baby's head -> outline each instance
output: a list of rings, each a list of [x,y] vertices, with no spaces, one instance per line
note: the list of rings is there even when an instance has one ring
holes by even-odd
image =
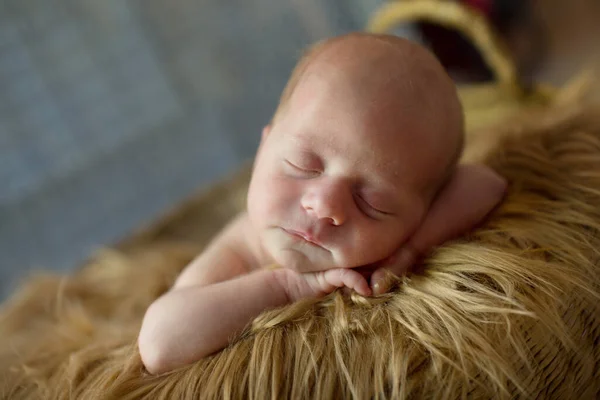
[[[270,125],[265,127],[256,159],[248,196],[248,213],[264,248],[280,265],[304,272],[340,267],[349,268],[371,264],[390,255],[415,232],[426,214],[433,199],[456,165],[463,147],[463,125],[462,112],[454,84],[432,54],[418,45],[394,36],[355,33],[331,39],[314,46],[297,65],[283,93],[279,107]]]

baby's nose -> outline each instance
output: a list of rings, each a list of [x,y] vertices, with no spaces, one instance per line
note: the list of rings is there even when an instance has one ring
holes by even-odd
[[[342,225],[346,220],[347,215],[345,195],[339,188],[329,186],[314,189],[308,192],[302,199],[302,205],[308,214],[320,220],[336,226]]]

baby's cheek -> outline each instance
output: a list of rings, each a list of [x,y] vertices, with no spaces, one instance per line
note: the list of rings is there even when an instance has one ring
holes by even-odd
[[[260,188],[260,193],[255,193],[259,199],[259,204],[256,205],[260,208],[260,213],[265,216],[276,217],[280,217],[287,213],[292,208],[292,204],[297,195],[295,187],[292,185],[285,179],[274,177],[266,181]]]
[[[249,214],[253,222],[259,226],[265,224],[265,219],[271,212],[271,199],[269,195],[268,187],[265,186],[264,181],[253,181],[249,189],[247,203]]]
[[[365,243],[367,252],[369,253],[370,262],[380,261],[392,255],[407,239],[404,227],[398,223],[396,224],[390,224],[389,226],[381,227],[377,227],[371,231],[368,236],[370,240]]]
[[[299,199],[301,188],[293,179],[285,178],[280,178],[278,179],[273,179],[269,188],[268,187],[269,193],[273,201],[274,206],[279,207],[288,207],[295,203],[299,203]]]

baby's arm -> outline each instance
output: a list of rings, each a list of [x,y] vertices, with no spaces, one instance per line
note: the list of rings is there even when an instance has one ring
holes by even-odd
[[[420,227],[407,243],[418,256],[427,252],[432,248],[469,231],[481,222],[501,201],[506,193],[507,181],[487,166],[474,164],[458,166],[455,173],[434,201],[428,213]]]
[[[247,218],[244,213],[229,224],[193,262],[188,265],[178,278],[171,290],[155,301],[146,311],[138,340],[140,354],[147,369],[152,373],[161,373],[194,361],[219,349],[226,345],[230,335],[242,329],[248,319],[248,315],[257,314],[263,309],[271,306],[275,307],[285,302],[285,295],[273,285],[272,272],[268,271],[247,275],[255,267],[249,247],[245,242],[244,232]]]
[[[469,231],[482,221],[500,202],[504,196],[507,184],[505,180],[495,172],[486,166],[474,165],[459,165],[451,178],[434,201],[420,227],[395,255],[386,261],[386,269],[398,275],[402,275],[418,258],[426,253],[432,248]],[[374,293],[383,293],[388,289],[383,286],[384,270],[380,268],[374,272],[371,278]]]
[[[347,286],[368,295],[370,290],[364,277],[355,271],[341,269],[309,274],[300,274],[288,269],[260,269],[256,266],[245,238],[250,233],[246,230],[247,218],[244,214],[234,221],[180,276],[172,289],[152,304],[146,312],[138,340],[140,355],[149,373],[161,373],[191,363],[225,347],[234,334],[241,331],[252,319],[267,309],[279,307],[305,297],[318,296],[331,292],[337,287]]]

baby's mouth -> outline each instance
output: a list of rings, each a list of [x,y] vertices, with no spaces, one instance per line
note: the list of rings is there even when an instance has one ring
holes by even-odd
[[[309,233],[295,230],[282,228],[283,230],[291,236],[302,240],[308,243],[319,247],[323,247],[322,243]]]

